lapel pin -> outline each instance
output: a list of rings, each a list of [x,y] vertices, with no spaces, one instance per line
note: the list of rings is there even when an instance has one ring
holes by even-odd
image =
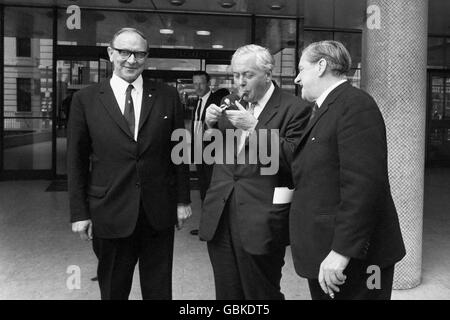
[[[169,117],[165,116],[164,115],[164,119],[167,119]]]
[[[311,137],[313,138],[310,140],[315,141],[315,137]]]
[[[149,94],[148,97],[151,98],[152,96],[152,94]]]

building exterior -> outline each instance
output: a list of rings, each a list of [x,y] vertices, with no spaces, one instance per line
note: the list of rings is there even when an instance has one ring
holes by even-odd
[[[450,20],[450,1],[443,0],[216,0],[2,0],[0,6],[2,43],[0,105],[0,179],[64,178],[65,174],[66,127],[71,95],[76,90],[109,77],[112,71],[107,55],[106,48],[115,31],[122,27],[134,27],[146,32],[150,47],[150,59],[143,76],[169,83],[177,88],[185,108],[186,125],[191,120],[193,95],[191,76],[194,70],[205,70],[211,74],[213,90],[222,87],[232,88],[232,76],[229,70],[231,55],[237,47],[251,42],[268,47],[276,59],[275,79],[280,87],[298,95],[300,89],[293,84],[301,49],[311,42],[328,39],[341,40],[350,51],[353,61],[352,69],[348,76],[354,84],[368,90],[378,101],[385,117],[394,155],[406,155],[395,146],[405,144],[412,150],[419,150],[413,154],[417,167],[423,178],[423,164],[430,166],[450,166]],[[410,218],[400,215],[404,233],[413,240],[407,243],[413,253],[409,266],[420,267],[420,235],[422,207],[423,180],[415,181],[413,190],[420,190],[419,195],[408,190],[407,195],[420,201],[413,210],[402,203],[408,200],[398,196],[396,204],[401,212],[416,212],[412,227],[406,223]],[[413,87],[412,102],[406,98],[393,104],[390,110],[386,97],[395,96],[396,92],[388,92],[391,83],[399,84],[404,92]],[[416,286],[420,273],[409,277],[409,270],[402,270],[396,278],[401,287]],[[393,188],[403,191],[405,173],[392,169]],[[396,129],[412,123],[408,115],[420,124],[402,131]],[[408,62],[397,70],[393,61]],[[403,39],[408,39],[407,47],[400,47]]]
[[[335,39],[344,42],[351,51],[354,68],[349,76],[359,87],[362,69],[362,33],[367,14],[366,0],[266,0],[262,1],[246,0],[231,1],[175,0],[117,0],[111,1],[63,0],[1,1],[1,26],[3,58],[1,75],[3,80],[0,127],[0,178],[53,178],[65,175],[65,125],[67,114],[65,99],[72,91],[110,76],[111,67],[107,59],[106,48],[114,31],[123,26],[132,26],[143,30],[149,37],[151,50],[147,76],[171,83],[177,87],[186,105],[186,118],[190,117],[190,73],[198,69],[208,70],[213,76],[213,89],[232,86],[231,76],[228,70],[230,56],[237,47],[249,43],[257,43],[268,47],[277,59],[275,79],[283,89],[299,94],[293,82],[297,69],[299,50],[311,42],[323,39]],[[448,165],[450,161],[450,74],[448,70],[450,63],[450,31],[446,17],[450,11],[450,6],[446,0],[430,0],[428,15],[428,81],[426,159],[428,165]]]

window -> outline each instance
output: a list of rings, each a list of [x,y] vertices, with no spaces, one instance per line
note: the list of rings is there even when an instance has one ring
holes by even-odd
[[[428,61],[428,66],[431,67],[435,67],[444,66],[444,38],[434,37],[428,37],[428,53],[427,57]]]
[[[17,78],[17,112],[31,112],[31,79],[27,78]]]
[[[272,78],[280,88],[295,94],[295,86],[294,81],[296,74],[296,66],[298,62],[296,60],[296,45],[297,33],[296,20],[292,19],[258,18],[256,18],[255,25],[255,43],[267,47],[274,57],[275,63],[272,74]]]
[[[31,42],[30,38],[17,38],[16,43],[16,56],[19,57],[31,57]]]

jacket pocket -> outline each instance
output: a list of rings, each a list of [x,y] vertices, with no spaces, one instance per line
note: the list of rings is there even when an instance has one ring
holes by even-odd
[[[87,191],[88,196],[96,198],[103,198],[106,194],[108,190],[108,188],[107,186],[103,186],[89,185]]]

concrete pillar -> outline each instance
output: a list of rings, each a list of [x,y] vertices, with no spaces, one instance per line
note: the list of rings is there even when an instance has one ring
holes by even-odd
[[[422,264],[422,233],[423,211],[426,101],[427,37],[428,0],[367,0],[367,19],[363,33],[363,58],[361,87],[372,95],[378,104],[384,117],[387,129],[389,174],[392,192],[399,216],[401,228],[407,251],[406,257],[396,265],[394,280],[394,289],[407,289],[420,285]]]

